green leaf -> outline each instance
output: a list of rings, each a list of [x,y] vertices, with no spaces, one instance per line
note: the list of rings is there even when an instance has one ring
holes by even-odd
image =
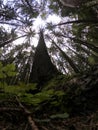
[[[0,73],[0,77],[1,79],[6,78],[6,74],[1,71]]]
[[[0,70],[3,66],[3,65],[0,61]]]
[[[62,113],[64,114],[59,114],[51,115],[50,118],[52,119],[61,118],[59,119],[64,119],[69,117],[69,114],[67,113]]]
[[[62,91],[57,91],[56,90],[55,95],[59,96],[63,96],[65,93]]]
[[[10,77],[12,77],[16,75],[16,72],[9,72],[6,74]]]
[[[93,56],[89,56],[88,59],[88,60],[90,64],[94,64],[95,62],[95,61]]]
[[[15,65],[13,64],[7,64],[4,68],[3,66],[3,70],[6,72],[13,71],[15,71]]]

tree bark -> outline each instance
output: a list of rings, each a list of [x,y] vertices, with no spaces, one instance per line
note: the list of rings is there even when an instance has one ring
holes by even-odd
[[[43,83],[48,80],[50,79],[57,74],[58,74],[58,71],[51,61],[51,60],[47,51],[46,45],[44,40],[43,31],[40,31],[40,36],[37,48],[36,49],[34,59],[32,68],[29,80],[32,84],[32,82],[39,83]]]

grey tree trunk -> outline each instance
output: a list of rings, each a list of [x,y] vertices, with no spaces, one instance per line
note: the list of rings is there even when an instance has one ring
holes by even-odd
[[[44,40],[43,31],[40,31],[40,36],[37,48],[36,48],[33,64],[32,69],[29,80],[32,84],[32,82],[39,83],[43,83],[50,79],[54,76],[58,74],[59,73],[58,71],[51,61],[51,60],[47,51],[46,45]]]

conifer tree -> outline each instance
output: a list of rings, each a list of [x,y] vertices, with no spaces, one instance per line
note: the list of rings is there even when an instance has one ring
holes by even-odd
[[[38,44],[36,49],[34,58],[33,63],[32,69],[31,72],[29,81],[32,82],[40,83],[44,83],[46,81],[50,79],[57,74],[58,74],[58,71],[51,61],[51,60],[47,51],[47,49],[44,39],[43,32],[41,29],[40,34],[40,36]]]

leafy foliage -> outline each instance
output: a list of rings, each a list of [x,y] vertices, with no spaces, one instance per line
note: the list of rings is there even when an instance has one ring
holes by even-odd
[[[12,77],[16,75],[15,69],[15,65],[13,64],[7,64],[6,66],[2,66],[4,65],[0,62],[0,79],[4,79],[8,77]]]
[[[43,102],[45,106],[48,102],[49,103],[53,106],[55,106],[60,105],[61,101],[60,98],[61,100],[61,98],[64,94],[64,92],[60,91],[56,91],[52,89],[47,90],[43,90],[34,94],[32,93],[30,93],[30,91],[32,92],[37,89],[35,84],[25,85],[26,84],[23,84],[15,86],[10,86],[6,85],[2,87],[1,88],[4,93],[9,95],[9,94],[14,96],[18,96],[21,102],[28,103],[26,104],[35,106],[35,110],[37,107],[37,109],[41,108],[42,105],[43,107]],[[55,101],[58,97],[59,100],[57,102]]]
[[[11,98],[15,98],[15,96],[18,96],[21,102],[23,102],[29,105],[33,105],[31,106],[35,107],[35,111],[37,108],[37,110],[39,109],[48,103],[52,105],[50,106],[57,106],[61,104],[61,100],[62,98],[65,93],[64,92],[59,90],[60,91],[50,88],[47,87],[47,90],[45,86],[45,90],[44,88],[39,92],[38,93],[37,84],[28,84],[22,83],[20,82],[19,84],[15,85],[7,85],[6,80],[4,79],[12,77],[16,75],[15,68],[16,67],[12,64],[9,64],[5,66],[0,62],[0,80],[1,78],[0,87],[0,92],[1,90],[2,94],[0,94],[0,99],[8,97],[7,98],[13,97]],[[58,101],[55,100],[58,99]],[[3,96],[6,95],[5,97]],[[10,94],[10,97],[9,97],[9,96]],[[54,81],[55,83],[55,80]]]

